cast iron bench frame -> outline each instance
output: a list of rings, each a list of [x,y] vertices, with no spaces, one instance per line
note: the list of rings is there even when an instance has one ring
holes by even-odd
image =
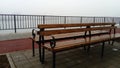
[[[45,55],[44,56],[45,50],[46,49],[52,52],[53,56],[53,68],[55,68],[56,63],[55,65],[55,63],[56,53],[59,52],[67,50],[76,48],[81,47],[81,43],[80,46],[75,47],[71,48],[72,47],[64,48],[58,51],[53,49],[57,46],[56,43],[57,40],[62,40],[60,39],[56,39],[53,35],[58,34],[69,33],[80,32],[84,32],[84,35],[75,37],[75,36],[69,38],[69,39],[72,38],[81,38],[79,37],[87,38],[85,37],[89,38],[88,37],[90,38],[97,35],[103,35],[105,34],[103,33],[95,34],[91,34],[91,31],[102,30],[106,30],[109,32],[105,33],[106,34],[111,34],[112,28],[114,31],[114,35],[115,33],[115,28],[116,30],[115,23],[82,23],[78,24],[39,24],[38,27],[40,30],[41,31],[37,31],[37,33],[39,36],[39,41],[35,41],[39,44],[39,55],[41,63],[44,63],[44,59]],[[89,49],[91,44],[102,43],[103,43],[102,46],[101,58],[102,56],[103,58],[104,46],[104,45],[106,41],[111,41],[109,40],[115,41],[113,40],[117,38],[111,38],[113,39],[109,39],[105,40],[101,39],[100,41],[96,41],[92,42],[91,40],[91,42],[82,44],[84,46],[88,45],[86,46],[88,46],[88,51]],[[32,45],[33,51],[33,57],[34,55],[34,47],[35,37],[36,35],[34,34],[34,30],[32,31],[33,39]],[[44,39],[44,36],[51,36],[51,39],[47,40]],[[45,46],[45,44],[44,46],[45,42],[50,42],[50,45],[49,43],[50,48]],[[67,27],[83,27],[83,26],[86,28],[74,28],[70,29]],[[54,30],[54,28],[63,28],[65,29],[60,29]],[[49,29],[50,30],[45,30],[45,29]],[[89,32],[88,34],[87,36],[87,32]],[[108,25],[110,26],[105,26]],[[95,27],[96,26],[98,27]],[[63,37],[62,39],[63,40]],[[74,43],[73,44],[74,46]]]

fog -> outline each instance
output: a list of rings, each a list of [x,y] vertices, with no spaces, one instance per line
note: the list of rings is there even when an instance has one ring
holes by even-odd
[[[107,16],[116,17],[120,17],[120,7],[119,9],[120,5],[120,0],[0,0],[0,14],[28,14],[32,15],[30,14],[37,15],[55,15],[70,16]]]

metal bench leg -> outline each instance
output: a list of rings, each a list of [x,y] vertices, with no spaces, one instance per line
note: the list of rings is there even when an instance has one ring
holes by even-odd
[[[90,46],[91,45],[88,45],[87,52],[89,56]]]
[[[104,52],[104,46],[105,42],[103,42],[102,47],[101,58],[103,58]]]
[[[40,63],[42,61],[41,58],[41,45],[37,45],[39,46],[39,57]]]
[[[110,45],[114,45],[114,40],[112,40],[112,44]]]
[[[53,59],[52,63],[53,61],[52,67],[55,68],[56,66],[56,53],[55,52],[51,52],[53,53]]]
[[[33,56],[35,56],[35,49],[34,44],[34,40],[32,40],[32,48]]]
[[[45,50],[43,46],[42,48],[42,53],[41,57],[42,55],[41,59],[41,63],[44,64],[45,56]]]
[[[111,44],[111,41],[108,41],[108,44]]]
[[[84,44],[84,49],[86,52],[86,46]]]

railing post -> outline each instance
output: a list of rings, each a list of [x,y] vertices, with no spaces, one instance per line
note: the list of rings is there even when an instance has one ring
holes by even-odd
[[[16,16],[14,14],[14,28],[16,34]]]
[[[43,24],[45,24],[45,16],[43,16]]]

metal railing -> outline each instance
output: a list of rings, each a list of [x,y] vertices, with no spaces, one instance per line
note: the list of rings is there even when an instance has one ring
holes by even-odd
[[[0,14],[0,30],[14,30],[16,34],[17,29],[29,29],[36,28],[38,24],[61,24],[65,23],[63,24],[72,23],[87,23],[94,22],[92,23],[105,22],[115,22],[119,24],[120,24],[120,17],[94,17],[80,16],[57,16],[43,15],[25,15],[11,14]]]

